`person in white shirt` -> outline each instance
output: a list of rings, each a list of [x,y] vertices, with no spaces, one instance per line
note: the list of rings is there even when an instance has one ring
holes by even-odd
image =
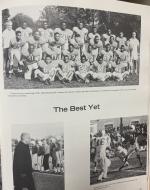
[[[42,49],[44,53],[48,47],[48,42],[53,40],[54,36],[54,31],[50,28],[48,27],[48,23],[46,22],[43,23],[43,28],[39,28],[38,30],[40,33],[41,39],[45,40],[44,41],[43,45],[42,43]]]
[[[53,31],[56,32],[58,32],[60,35],[61,40],[64,41],[64,44],[62,48],[63,51],[67,51],[68,49],[69,42],[72,37],[73,33],[73,31],[67,28],[67,26],[66,22],[62,22],[61,24],[61,28],[57,28]]]
[[[85,28],[83,22],[79,22],[78,27],[74,27],[73,30],[77,30],[81,37],[84,42],[87,40],[88,31],[89,30]]]
[[[80,50],[82,55],[83,50],[84,52],[85,50],[85,43],[87,40],[88,33],[88,29],[84,27],[83,22],[79,22],[78,27],[73,27],[73,30],[76,34],[77,39],[75,40],[79,41],[80,45]]]
[[[50,55],[51,56],[53,60],[61,60],[62,53],[62,49],[65,42],[65,41],[61,39],[60,35],[57,31],[55,34],[54,32],[54,37],[53,41],[51,41],[49,42],[49,46],[46,51],[46,53]]]
[[[39,28],[38,30],[43,38],[45,38],[46,42],[48,42],[48,40],[53,39],[54,35],[54,33],[53,29],[52,29],[48,27],[48,23],[46,22],[43,23],[43,28]]]
[[[80,60],[79,51],[78,53],[77,49],[75,49],[73,44],[69,44],[68,55],[69,55],[69,59],[74,62],[76,62]]]
[[[23,62],[21,61],[22,49],[22,48],[25,44],[24,40],[23,42],[22,39],[21,32],[19,31],[16,32],[16,37],[10,41],[9,55],[10,57],[9,73],[9,77],[10,79],[13,73],[13,70],[14,64],[17,68],[17,72],[20,73],[22,72],[23,66]]]
[[[138,69],[138,64],[137,66],[138,58],[138,54],[140,50],[138,49],[140,49],[140,45],[139,41],[136,37],[136,32],[133,32],[132,34],[132,38],[130,38],[129,43],[130,60],[131,72],[132,73],[136,73],[137,75]]]
[[[35,70],[34,74],[34,78],[35,78],[39,79],[42,83],[43,82],[45,83],[43,84],[50,85],[51,81],[55,81],[55,79],[58,69],[59,71],[58,65],[59,61],[57,60],[52,60],[52,59],[50,55],[46,55],[45,59],[38,62],[38,69]]]
[[[116,41],[118,42],[118,48],[121,48],[122,45],[126,46],[127,39],[128,38],[124,37],[124,33],[122,32],[120,32],[118,37],[116,37]]]
[[[103,49],[103,44],[99,37],[97,36],[94,37],[94,38],[90,40],[90,44],[92,47],[93,60],[96,61],[97,56],[101,54],[101,52]]]
[[[104,47],[106,48],[101,51],[101,55],[103,55],[103,60],[106,64],[106,72],[111,72],[113,65],[113,52],[111,50],[110,44],[108,44]]]
[[[77,63],[77,72],[76,70],[75,75],[78,81],[80,82],[81,81],[85,81],[83,82],[88,83],[90,82],[89,78],[91,75],[92,70],[91,72],[90,69],[90,64],[88,60],[87,60],[85,55],[82,55],[81,57],[81,61]]]
[[[107,79],[106,70],[106,62],[103,61],[103,55],[97,57],[96,62],[95,60],[92,66],[92,69],[93,73],[92,74],[92,78],[97,80],[104,81]]]
[[[74,62],[69,59],[69,55],[64,55],[63,58],[63,60],[59,62],[59,66],[60,68],[57,73],[57,75],[60,81],[65,82],[63,83],[67,82],[71,82],[72,81],[75,69],[75,65]]]
[[[26,68],[26,72],[24,74],[24,78],[27,80],[31,80],[32,73],[34,73],[34,70],[35,72],[37,68],[38,70],[38,62],[41,61],[42,57],[42,53],[41,53],[40,49],[37,49],[34,44],[29,44],[29,48],[27,53],[22,56],[22,60]]]
[[[97,32],[97,28],[98,27],[94,26],[91,33],[88,34],[89,42],[90,40],[95,38],[95,36],[98,36],[99,40],[101,38],[99,33]]]
[[[23,22],[22,27],[18,27],[16,30],[16,31],[20,31],[21,32],[22,40],[26,42],[31,35],[32,33],[32,29],[29,27],[28,26],[26,22]]]
[[[126,157],[128,153],[127,149],[124,148],[121,144],[122,143],[118,143],[117,145],[116,143],[115,151],[115,155],[120,158],[121,161],[124,162]],[[129,164],[128,160],[125,165],[126,166],[130,165]]]
[[[109,43],[110,45],[111,51],[113,52],[118,48],[118,44],[115,39],[113,35],[111,36],[110,37]]]
[[[108,168],[110,167],[111,163],[110,159],[108,158],[106,154],[108,146],[108,137],[105,132],[105,130],[102,130],[102,135],[99,139],[99,151],[98,160],[96,160],[100,163],[101,171],[101,172],[98,178],[98,181],[103,181],[101,180],[107,178]]]
[[[87,51],[82,53],[86,56],[86,57],[89,63],[92,65],[94,61],[93,47],[91,44],[88,44]]]
[[[8,69],[9,53],[10,41],[15,38],[16,35],[14,30],[12,28],[12,23],[13,22],[9,21],[5,23],[6,29],[3,31],[2,36],[3,53],[4,65],[4,71],[6,71],[7,73]]]
[[[108,44],[110,40],[110,37],[113,36],[115,40],[116,36],[112,33],[112,30],[110,29],[108,29],[106,33],[102,35],[104,43],[104,45]]]

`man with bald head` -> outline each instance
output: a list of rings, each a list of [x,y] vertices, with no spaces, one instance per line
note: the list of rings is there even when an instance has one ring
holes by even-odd
[[[31,139],[30,140],[30,135],[27,133],[22,133],[21,135],[21,139],[17,146],[16,146],[14,154],[13,167],[13,172],[14,182],[15,190],[23,190],[21,189],[26,188],[29,190],[35,190],[34,185],[32,174],[32,164],[30,152],[29,146]]]

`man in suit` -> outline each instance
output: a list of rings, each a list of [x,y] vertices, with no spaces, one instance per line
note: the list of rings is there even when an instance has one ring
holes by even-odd
[[[15,149],[14,155],[13,166],[13,170],[14,182],[15,190],[23,190],[21,189],[26,188],[29,190],[35,190],[32,173],[32,164],[30,152],[29,146],[30,140],[30,135],[26,133],[22,133],[21,136],[21,140],[18,144]]]

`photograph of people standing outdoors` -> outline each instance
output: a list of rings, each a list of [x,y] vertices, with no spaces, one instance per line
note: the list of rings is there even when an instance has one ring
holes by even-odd
[[[26,125],[18,125],[12,126],[12,146],[13,168],[14,190],[23,190],[23,188],[27,188],[29,190],[45,190],[49,189],[53,190],[64,189],[64,140],[63,123],[55,123],[53,124],[48,124]]]
[[[3,44],[4,82],[5,89],[63,88],[115,86],[139,85],[140,54],[141,32],[141,16],[137,15],[127,14],[108,11],[82,8],[72,7],[45,5],[47,6],[28,7],[5,9],[2,12],[2,16],[3,20],[2,25],[3,30],[2,37]]]
[[[148,151],[147,144],[148,146],[147,133],[148,129],[147,122],[147,116],[138,116],[136,117],[122,117],[118,118],[106,119],[95,120],[91,121],[90,126],[91,133],[90,134],[90,181],[91,185],[94,184],[99,183],[126,178],[143,175],[146,175],[147,169],[147,149]]]

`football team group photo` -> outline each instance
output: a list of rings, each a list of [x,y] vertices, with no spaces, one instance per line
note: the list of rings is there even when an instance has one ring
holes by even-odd
[[[72,7],[58,6],[45,6],[37,7],[25,7],[6,9],[2,10],[2,24],[3,60],[4,88],[9,89],[58,88],[96,87],[107,86],[116,86],[139,85],[140,52],[141,22],[141,17],[137,15],[133,15],[113,12],[90,9]]]

